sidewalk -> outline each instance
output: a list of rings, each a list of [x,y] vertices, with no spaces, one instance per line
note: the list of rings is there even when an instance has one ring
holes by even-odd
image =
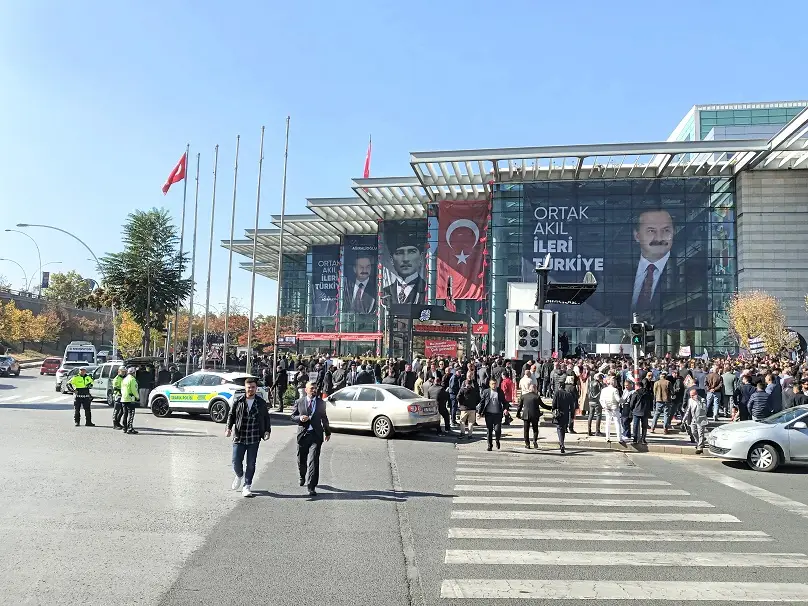
[[[648,445],[634,444],[629,441],[624,447],[615,437],[611,443],[607,443],[605,437],[588,436],[586,432],[587,422],[585,417],[577,416],[575,424],[576,434],[567,432],[565,440],[566,449],[612,450],[621,452],[638,453],[646,452],[695,455],[695,447],[685,432],[680,433],[676,425],[666,436],[659,427],[654,435],[648,431],[647,436]],[[527,452],[524,442],[523,421],[515,418],[512,424],[502,426],[502,447]],[[539,428],[539,450],[558,449],[556,425],[543,421]],[[476,425],[474,429],[474,438],[472,442],[460,441],[459,444],[472,445],[483,450],[487,445],[485,438],[486,434],[485,426]],[[709,425],[711,429],[729,420]],[[701,456],[711,456],[706,448]],[[454,428],[453,435],[457,436],[459,432]]]

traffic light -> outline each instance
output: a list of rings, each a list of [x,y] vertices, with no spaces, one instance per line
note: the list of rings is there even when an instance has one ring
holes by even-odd
[[[168,328],[163,328],[161,333],[163,338],[163,339],[167,339],[169,335],[169,332]]]
[[[632,323],[630,326],[631,336],[632,334],[631,341],[632,345],[635,345],[641,347],[643,346],[644,327],[644,323]]]
[[[644,323],[643,340],[643,350],[647,352],[649,351],[653,352],[655,349],[655,336],[653,332],[654,326],[650,324]]]

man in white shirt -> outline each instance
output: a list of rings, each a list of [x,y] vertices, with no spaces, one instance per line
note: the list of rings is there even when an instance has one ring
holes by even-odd
[[[634,277],[632,301],[631,307],[632,311],[641,311],[648,310],[657,306],[652,303],[659,292],[660,280],[669,260],[673,241],[674,228],[671,216],[666,210],[650,210],[642,213],[639,217],[634,234],[635,241],[640,245],[641,256]]]

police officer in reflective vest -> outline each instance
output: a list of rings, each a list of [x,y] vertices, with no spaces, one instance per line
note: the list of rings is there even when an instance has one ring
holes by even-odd
[[[83,406],[85,417],[85,425],[89,427],[95,426],[91,420],[91,405],[92,397],[90,393],[90,388],[93,384],[92,378],[86,374],[86,370],[82,367],[77,375],[72,378],[70,382],[75,391],[74,404],[74,418],[75,426],[80,426],[80,410]]]
[[[124,408],[123,421],[123,433],[135,434],[139,433],[133,427],[133,422],[135,414],[135,408],[140,400],[139,395],[138,383],[135,377],[137,370],[134,366],[127,369],[127,375],[122,382],[122,392],[121,401]]]
[[[114,408],[113,415],[113,428],[117,430],[124,428],[121,422],[123,414],[123,406],[121,401],[122,395],[122,385],[123,381],[126,376],[126,369],[124,366],[120,366],[117,374],[112,383]]]

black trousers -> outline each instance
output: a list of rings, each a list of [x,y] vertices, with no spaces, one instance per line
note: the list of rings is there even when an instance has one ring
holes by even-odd
[[[501,437],[502,419],[502,415],[498,413],[493,413],[485,412],[485,419],[487,434],[488,445],[492,447],[494,437],[496,440],[497,444],[499,444]]]
[[[596,433],[600,433],[601,424],[602,420],[602,406],[598,403],[594,404],[590,401],[589,406],[587,420],[588,418],[588,433],[592,433],[592,422],[594,417],[596,420]]]
[[[538,440],[539,432],[539,419],[538,418],[534,419],[524,420],[524,440],[527,446],[529,442],[529,438],[531,427],[532,429],[534,438],[533,439],[534,443]]]
[[[124,410],[121,401],[121,395],[114,395],[113,421],[113,426],[117,427],[122,425],[121,422]]]
[[[77,393],[74,398],[74,423],[80,423],[80,411],[83,407],[85,418],[85,423],[88,424],[92,423],[91,416],[91,405],[92,399],[89,393],[85,394],[81,394]]]
[[[299,438],[297,452],[299,477],[310,490],[314,490],[319,482],[319,460],[322,443],[317,440],[313,432],[308,432]]]
[[[129,430],[133,429],[133,422],[135,415],[135,410],[138,402],[129,402],[125,403],[122,403],[123,411],[123,416],[121,424],[125,430]]]
[[[445,431],[450,432],[450,414],[448,409],[445,403],[438,403],[438,409],[439,413],[443,419],[445,428]]]

